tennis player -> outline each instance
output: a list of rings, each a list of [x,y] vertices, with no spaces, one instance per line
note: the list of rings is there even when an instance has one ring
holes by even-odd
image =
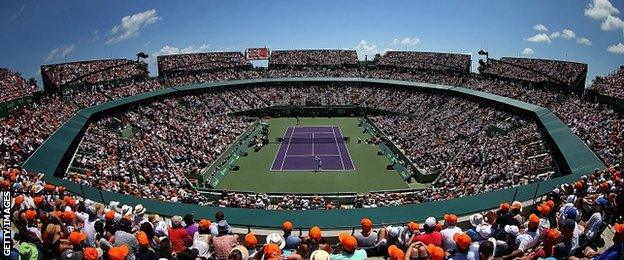
[[[322,161],[320,157],[315,155],[315,159],[317,163],[317,170],[315,171],[320,172],[322,168]]]

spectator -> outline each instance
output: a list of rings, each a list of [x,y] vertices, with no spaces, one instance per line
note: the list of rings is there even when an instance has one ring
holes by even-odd
[[[428,217],[425,221],[423,228],[424,228],[424,233],[420,234],[415,237],[414,241],[418,241],[421,242],[426,245],[432,244],[436,246],[441,247],[442,245],[442,234],[438,231],[435,230],[436,224],[437,224],[437,220],[436,219],[432,217]]]
[[[286,221],[282,223],[282,226],[283,236],[285,240],[285,245],[284,249],[287,250],[293,250],[298,248],[301,241],[302,240],[298,237],[292,234],[293,226],[293,225],[290,221]]]
[[[455,234],[462,232],[461,228],[456,226],[457,222],[457,216],[453,214],[445,214],[444,217],[446,228],[440,231],[442,238],[442,247],[445,252],[450,252],[456,249],[455,242],[453,238]]]
[[[340,246],[335,250],[331,256],[331,260],[350,259],[367,259],[367,253],[362,249],[358,249],[357,239],[347,233],[341,233],[339,236]]]
[[[239,245],[238,236],[229,234],[229,225],[226,220],[220,220],[217,225],[218,234],[212,238],[212,247],[214,250],[214,257],[217,259],[227,259],[229,253],[235,246]]]
[[[185,250],[188,245],[189,247],[192,243],[192,238],[184,228],[182,225],[183,220],[181,216],[173,216],[171,219],[171,226],[168,231],[168,236],[170,240],[172,245],[172,249],[174,253],[179,253]]]

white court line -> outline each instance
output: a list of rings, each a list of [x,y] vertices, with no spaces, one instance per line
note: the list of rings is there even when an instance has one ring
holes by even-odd
[[[338,143],[336,139],[335,128],[332,128],[332,133],[334,137],[334,142],[336,145],[337,151],[338,149],[338,153],[340,156],[340,160],[342,167],[343,170],[345,170],[345,168],[342,156],[340,149],[340,146],[339,148]]]
[[[272,165],[271,163],[270,171],[279,171],[282,169],[277,169],[273,170],[273,163],[274,165],[276,161],[282,147],[283,143],[280,143],[280,144],[276,153],[275,154],[274,159]],[[285,130],[284,134],[281,136],[285,136],[289,128],[288,126]],[[284,156],[283,161],[285,158],[286,154],[284,154]]]
[[[351,170],[356,170],[355,163],[353,161],[352,157],[350,156],[350,152],[348,147],[345,143],[341,143],[344,145],[347,152],[347,155],[350,160],[351,160],[351,165],[352,163],[353,169]],[[342,134],[339,127],[336,127],[336,130],[338,130],[338,133],[339,131],[342,138]]]
[[[286,160],[287,154],[288,156],[288,152],[291,142],[292,136],[295,131],[294,127],[292,131],[291,132],[291,133],[285,153],[284,158],[281,165],[280,170],[283,170],[283,167]]]
[[[313,156],[315,154],[314,149],[315,151],[314,136],[314,132],[312,132],[311,136],[312,134],[312,152]]]
[[[305,155],[288,155],[288,157],[312,157],[316,156],[333,157],[341,156],[337,154],[307,154]]]

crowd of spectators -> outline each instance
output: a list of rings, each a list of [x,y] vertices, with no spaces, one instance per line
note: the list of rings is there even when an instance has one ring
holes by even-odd
[[[374,223],[374,219],[366,218],[352,225],[362,227],[350,233],[340,233],[336,242],[320,228],[316,226],[299,233],[295,222],[276,219],[275,226],[281,226],[281,231],[269,231],[265,237],[255,233],[253,229],[236,234],[225,213],[217,212],[213,219],[206,218],[196,219],[193,213],[183,212],[165,219],[142,205],[122,205],[114,200],[104,204],[70,194],[64,187],[51,185],[42,180],[42,175],[27,172],[18,168],[2,168],[0,186],[15,193],[8,210],[13,228],[5,239],[9,244],[9,259],[86,259],[90,260],[167,259],[362,259],[371,256],[384,256],[393,259],[519,259],[552,259],[619,259],[624,253],[624,206],[622,174],[619,167],[610,167],[603,171],[597,170],[571,183],[565,183],[531,205],[526,205],[518,201],[500,204],[498,208],[470,215],[466,227],[452,211],[442,216],[431,216],[423,220],[389,225]],[[258,195],[259,205],[266,197]]]
[[[508,152],[497,162],[502,162],[519,167],[514,169],[507,167],[496,166],[500,171],[516,172],[521,175],[525,175],[535,169],[522,169],[521,165],[526,166],[521,162],[542,153],[549,154],[544,138],[540,134],[536,124],[505,112],[487,107],[482,107],[477,103],[451,97],[438,95],[400,95],[401,92],[396,92],[399,96],[395,99],[397,104],[390,104],[387,109],[398,107],[397,111],[402,112],[409,116],[399,116],[395,115],[371,117],[372,122],[378,126],[390,140],[403,150],[406,156],[427,174],[441,173],[446,170],[457,157],[461,158],[463,154],[487,158],[471,158],[483,166],[487,165],[487,161],[498,160],[490,157],[501,153],[498,149]],[[501,179],[493,177],[501,173],[496,174],[490,169],[487,174],[482,175],[492,177],[495,183]],[[491,146],[495,153],[486,155],[478,154],[487,152],[486,146]],[[508,143],[496,139],[508,139],[514,145],[503,148]],[[552,160],[545,160],[539,157],[539,161],[552,163]],[[478,147],[478,151],[472,151],[469,147]],[[515,154],[520,154],[516,160],[511,160]],[[464,175],[470,177],[465,170]]]
[[[624,66],[621,66],[619,69],[604,77],[597,77],[592,84],[591,88],[597,90],[601,94],[613,97],[624,100]]]
[[[67,84],[92,84],[132,78],[146,78],[148,73],[146,64],[126,59],[106,59],[104,60],[98,60],[82,61],[58,64],[43,65],[41,68],[42,77],[48,80],[56,87],[61,87]]]
[[[296,66],[339,66],[348,67],[357,65],[358,61],[356,50],[275,50],[271,52],[269,60],[269,67]]]
[[[165,74],[177,71],[201,71],[223,69],[229,69],[247,67],[251,67],[251,63],[247,60],[241,52],[210,52],[206,53],[199,53],[179,54],[158,56],[157,61],[159,72]]]
[[[30,83],[25,79],[18,73],[5,68],[0,68],[0,103],[29,96],[38,91],[37,86]]]
[[[587,64],[566,61],[542,59],[526,58],[502,57],[500,61],[492,60],[488,61],[485,66],[481,66],[480,70],[484,73],[521,80],[535,82],[543,82],[547,81],[568,86],[572,86],[578,83],[579,80],[584,79],[583,75],[587,75]]]
[[[158,80],[135,80],[113,84],[92,84],[85,91],[68,91],[65,99],[45,97],[0,119],[0,167],[2,188],[20,194],[14,198],[11,206],[12,222],[18,231],[14,237],[13,257],[53,256],[71,259],[123,259],[128,256],[144,259],[173,258],[192,259],[196,256],[223,259],[231,255],[260,258],[281,255],[313,259],[333,253],[332,258],[362,256],[361,248],[388,255],[393,259],[416,257],[431,259],[451,259],[500,257],[504,258],[523,257],[534,259],[551,256],[562,258],[572,255],[589,258],[613,259],[622,255],[624,228],[622,224],[614,225],[613,244],[607,249],[599,249],[601,229],[622,221],[624,213],[621,170],[618,165],[624,157],[624,117],[622,113],[575,95],[530,87],[511,79],[522,79],[522,73],[503,77],[507,79],[394,69],[334,70],[299,68],[264,73],[252,70],[228,70],[170,78],[161,84]],[[322,239],[320,229],[314,229],[292,250],[270,242],[259,246],[249,234],[243,239],[229,233],[231,229],[221,214],[211,225],[207,219],[195,223],[192,215],[165,220],[138,205],[121,207],[114,203],[104,205],[72,196],[59,187],[46,184],[41,175],[24,172],[18,168],[43,141],[81,108],[159,88],[164,85],[290,75],[301,76],[334,76],[351,75],[459,85],[536,104],[550,109],[564,122],[608,165],[617,165],[604,171],[597,171],[574,182],[557,187],[544,202],[526,213],[519,203],[503,204],[498,210],[476,214],[470,218],[471,227],[464,229],[455,227],[452,215],[445,216],[444,222],[427,219],[421,227],[414,224],[391,226],[373,230],[370,221],[362,221],[362,231],[349,236],[342,236],[338,249],[334,249]],[[483,120],[503,119],[486,125],[490,129],[503,129],[488,135],[479,135],[469,130],[484,127],[467,125],[464,115],[440,113],[437,118],[457,127],[451,135],[473,133],[472,143],[445,167],[437,166],[415,152],[416,158],[432,169],[443,168],[442,180],[429,189],[408,193],[373,193],[356,196],[353,207],[381,207],[453,198],[521,184],[547,177],[539,174],[552,166],[552,160],[545,150],[536,126],[500,112],[451,100],[440,100],[393,88],[385,89],[347,86],[317,86],[261,87],[167,99],[106,117],[89,128],[68,177],[74,181],[136,196],[207,205],[275,209],[291,209],[342,208],[340,204],[320,197],[306,198],[288,195],[272,205],[266,194],[227,194],[222,200],[210,201],[196,193],[183,174],[197,172],[212,161],[250,123],[224,115],[229,112],[279,104],[353,104],[415,115],[428,113],[422,104],[438,104],[437,110],[444,112],[444,101],[469,114],[478,111],[485,113]],[[542,66],[551,76],[566,81],[578,74],[578,68],[530,62],[522,66]],[[419,129],[401,129],[407,124],[405,115],[375,119],[381,123],[390,120],[399,132]],[[57,69],[57,79],[74,76],[73,71],[93,71],[92,66]],[[617,78],[613,81],[601,81],[599,89],[617,89]],[[103,82],[134,74],[105,75],[92,82]],[[394,138],[406,148],[414,149],[395,132]],[[426,156],[446,156],[433,150],[425,152]],[[415,134],[409,138],[443,139]],[[285,232],[284,240],[297,238]],[[56,81],[61,85],[69,81]],[[445,147],[445,143],[433,143]]]
[[[388,51],[382,55],[377,62],[377,66],[390,67],[399,67],[422,70],[431,70],[454,71],[465,73],[470,73],[471,59],[470,54],[461,54],[445,53],[427,52],[405,51]]]
[[[18,166],[56,129],[79,109],[173,84],[186,84],[250,78],[274,77],[301,76],[326,76],[383,78],[458,85],[513,98],[548,108],[554,112],[607,164],[618,163],[624,156],[624,119],[621,113],[613,110],[605,105],[584,100],[576,95],[528,87],[516,81],[436,71],[407,70],[398,68],[369,69],[334,69],[316,68],[312,67],[273,69],[266,71],[232,69],[179,76],[160,81],[155,79],[145,80],[136,79],[127,81],[94,84],[81,89],[67,90],[65,99],[44,98],[1,119],[3,133],[0,148],[3,165]],[[427,114],[422,104],[432,104],[435,100],[424,100],[425,95],[415,95],[409,91],[392,88],[361,87],[345,84],[315,86],[260,86],[199,96],[207,105],[206,114],[216,118],[230,112],[276,105],[355,105],[373,108],[379,108],[406,114]],[[523,167],[537,177],[544,178],[543,172],[548,172],[553,160],[549,156],[532,158],[543,164],[522,164],[510,169],[490,162],[497,160],[491,151],[486,154],[476,153],[470,157],[455,156],[454,164],[431,165],[433,155],[448,158],[444,151],[447,146],[422,153],[407,141],[401,145],[409,154],[412,149],[412,159],[433,172],[444,170],[452,176],[466,168],[473,169],[487,167],[490,179],[480,182],[492,182],[509,174],[519,174],[518,167]],[[197,154],[187,153],[191,144],[183,143],[168,152],[173,155],[145,163],[166,163],[166,159],[177,160],[175,172],[176,176],[182,176],[186,173],[196,173],[213,159],[203,151]],[[543,150],[543,142],[539,141],[527,147],[522,146],[504,155],[508,158],[528,158]],[[130,115],[136,120],[156,124],[154,120],[136,112],[157,113],[162,109],[146,110],[149,106],[121,116],[117,120],[131,122]],[[508,132],[521,140],[541,140],[541,137],[531,135],[539,132],[531,125]],[[186,105],[197,101],[180,99],[162,103],[164,107],[170,105],[183,107],[180,120],[188,120],[191,115]],[[472,137],[471,142],[506,144],[505,139],[510,137],[502,134],[484,138]],[[500,187],[520,184],[531,180],[521,180],[516,177],[509,177]],[[504,117],[491,110],[487,116],[518,124],[517,119]],[[154,152],[159,151],[176,140],[160,140],[156,146],[150,148]],[[133,137],[142,138],[161,138],[153,133],[146,134],[140,131]],[[446,100],[462,110],[481,109]],[[402,201],[421,202],[420,196],[403,196]],[[461,125],[467,114],[458,114],[451,120]],[[463,125],[466,129],[453,131],[451,136],[455,136],[477,126]],[[220,151],[229,144],[228,138],[211,152]],[[440,137],[410,136],[414,138],[444,139]],[[421,196],[434,194],[439,197],[438,191],[428,191]],[[238,122],[233,122],[229,127],[240,129]],[[137,173],[133,172],[125,177],[135,178]],[[450,146],[447,151],[457,151],[457,147]],[[112,140],[120,139],[118,132]],[[459,192],[450,197],[465,195]],[[151,131],[155,131],[151,125],[146,127]],[[126,149],[131,149],[132,145],[125,144]],[[384,204],[392,200],[384,200],[379,204]],[[196,99],[190,95],[184,99]],[[172,115],[165,113],[163,119]],[[116,126],[115,131],[124,130]],[[91,157],[91,164],[97,164]],[[436,113],[434,108],[428,113]],[[518,144],[508,144],[511,148]],[[282,208],[293,208],[289,205]]]
[[[228,106],[226,102],[232,96],[224,97],[217,93],[206,93],[201,95],[167,99],[128,110],[118,115],[111,115],[91,125],[85,135],[72,165],[72,170],[66,177],[72,181],[116,192],[147,198],[205,204],[205,199],[197,194],[184,175],[200,174],[202,169],[210,165],[251,124],[241,117],[231,117],[224,115]]]
[[[0,167],[7,167],[20,166],[44,141],[49,136],[75,113],[79,109],[71,102],[63,102],[51,97],[46,97],[36,101],[30,105],[21,108],[0,119]]]

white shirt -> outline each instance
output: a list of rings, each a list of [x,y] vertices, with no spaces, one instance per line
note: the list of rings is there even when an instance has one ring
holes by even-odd
[[[445,252],[448,252],[452,250],[456,249],[456,245],[454,239],[453,241],[453,237],[456,233],[460,233],[462,232],[461,228],[454,226],[450,226],[440,231],[442,235],[442,246]]]
[[[470,247],[468,252],[464,254],[460,253],[457,253],[453,256],[448,259],[453,260],[479,260],[479,243],[477,242],[473,242]]]
[[[516,237],[516,244],[518,244],[518,248],[521,252],[525,252],[527,250],[536,246],[540,240],[540,235],[536,232],[527,232],[522,234],[521,234]]]
[[[599,232],[602,226],[602,222],[603,222],[602,216],[600,212],[595,212],[590,218],[586,224],[585,229],[585,235],[587,238],[591,238]]]

